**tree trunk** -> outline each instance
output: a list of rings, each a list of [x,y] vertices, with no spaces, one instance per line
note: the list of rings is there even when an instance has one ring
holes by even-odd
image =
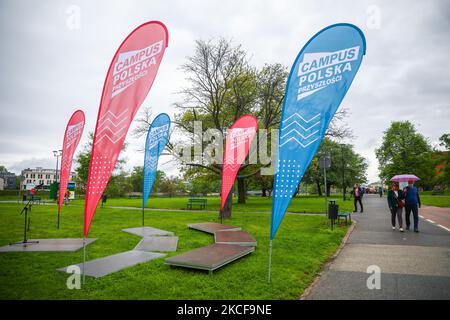
[[[322,196],[322,192],[320,183],[317,179],[316,182],[318,193],[319,196]]]
[[[232,200],[233,194],[232,190],[231,190],[226,200],[223,210],[220,210],[220,213],[219,218],[222,216],[223,219],[229,219],[231,218],[232,206]]]
[[[327,182],[327,188],[326,192],[328,197],[330,196],[331,184],[328,184]]]
[[[238,186],[238,204],[245,204],[246,202],[246,193],[245,182],[244,178],[237,178]]]
[[[300,194],[300,182],[297,186],[297,187],[293,196],[294,197]]]
[[[262,191],[262,197],[267,197],[267,189],[263,188]]]

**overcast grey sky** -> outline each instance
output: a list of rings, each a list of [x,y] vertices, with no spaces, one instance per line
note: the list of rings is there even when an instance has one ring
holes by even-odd
[[[172,104],[180,99],[175,93],[185,84],[184,75],[178,68],[194,50],[194,40],[222,36],[242,45],[251,57],[251,62],[256,66],[278,62],[290,67],[299,51],[310,37],[327,25],[340,22],[354,23],[363,30],[367,39],[367,53],[358,74],[341,106],[347,107],[351,113],[347,120],[356,137],[352,142],[369,163],[368,177],[371,182],[379,179],[374,149],[380,145],[383,132],[393,120],[410,120],[435,146],[440,135],[450,130],[450,65],[447,60],[450,53],[450,1],[323,1],[260,1],[169,1],[36,1],[0,0],[0,31],[2,42],[0,66],[2,71],[0,77],[0,164],[18,173],[25,167],[43,166],[52,168],[56,165],[51,151],[61,147],[64,130],[70,116],[78,107],[86,112],[86,127],[82,145],[86,140],[87,133],[94,130],[101,92],[107,69],[115,51],[125,36],[141,23],[152,20],[161,20],[169,29],[169,45],[153,87],[143,105],[152,107],[154,116],[163,111],[172,116],[175,111]],[[125,155],[128,169],[143,163],[143,155],[135,151],[144,143],[131,137],[132,124],[127,139],[129,146]],[[161,168],[170,173],[176,173],[168,163]]]

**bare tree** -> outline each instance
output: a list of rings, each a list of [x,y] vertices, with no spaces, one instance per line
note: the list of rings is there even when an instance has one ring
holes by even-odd
[[[348,126],[346,122],[345,123],[345,119],[349,114],[348,108],[342,107],[335,114],[326,132],[325,136],[326,136],[335,140],[341,141],[345,139],[353,139],[354,137],[352,130]]]
[[[140,111],[140,116],[135,120],[137,124],[132,133],[132,135],[138,138],[143,137],[141,136],[146,135],[148,131],[152,121],[152,112],[150,107],[148,106],[144,106]]]

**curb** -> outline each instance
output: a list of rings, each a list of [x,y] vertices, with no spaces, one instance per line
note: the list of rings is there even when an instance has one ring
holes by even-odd
[[[316,277],[311,284],[307,287],[299,298],[299,300],[306,300],[307,297],[318,283],[322,275],[327,271],[328,271],[331,265],[338,256],[346,244],[348,240],[349,237],[353,231],[356,226],[357,222],[354,220],[352,220],[352,224],[348,230],[341,243],[334,254],[322,265],[321,269]]]

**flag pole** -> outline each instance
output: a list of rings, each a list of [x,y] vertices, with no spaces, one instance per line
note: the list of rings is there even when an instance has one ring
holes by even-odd
[[[58,208],[58,216],[57,225],[57,229],[61,228],[60,227],[60,209],[59,204],[57,204]]]
[[[269,253],[268,270],[268,282],[270,285],[271,281],[271,266],[272,250],[272,240],[270,240],[269,245]]]
[[[83,280],[83,284],[85,284],[85,269],[86,253],[86,238],[84,235],[83,240],[83,263],[82,268]]]
[[[145,220],[144,215],[144,207],[142,207],[142,225],[144,228],[144,218]]]

